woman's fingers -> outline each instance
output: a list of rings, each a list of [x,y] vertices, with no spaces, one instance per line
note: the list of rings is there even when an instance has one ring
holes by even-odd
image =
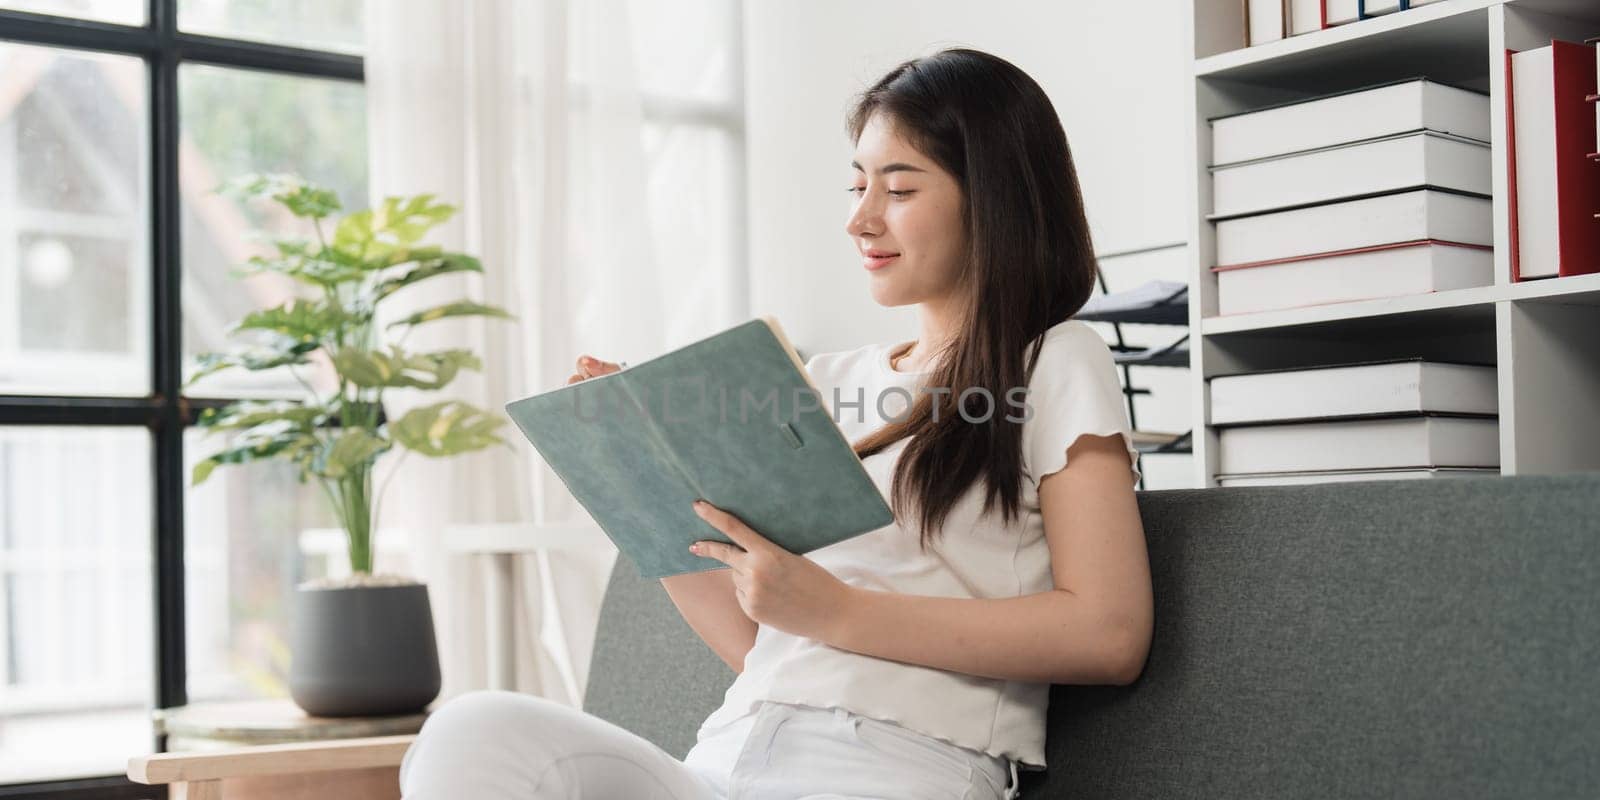
[[[584,355],[579,358],[578,363],[579,372],[587,377],[593,377],[619,371],[621,367],[615,363],[594,358],[588,355]]]
[[[577,372],[568,378],[566,383],[569,385],[593,377],[618,371],[622,368],[617,364],[597,359],[585,354],[578,358],[576,364]]]

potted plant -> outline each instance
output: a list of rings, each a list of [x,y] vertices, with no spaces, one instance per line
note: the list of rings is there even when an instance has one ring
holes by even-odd
[[[495,433],[506,420],[454,399],[416,408],[393,420],[384,413],[385,389],[441,390],[464,369],[482,369],[479,358],[464,348],[414,353],[402,348],[408,331],[439,319],[466,316],[513,317],[502,309],[466,300],[442,304],[382,324],[378,308],[407,287],[445,274],[483,271],[477,258],[420,243],[428,230],[452,217],[456,209],[427,195],[385,198],[379,206],[343,215],[327,234],[325,222],[343,207],[334,193],[289,175],[248,175],[227,183],[223,191],[243,197],[268,197],[294,216],[308,220],[316,238],[273,237],[274,256],[252,258],[239,274],[278,273],[305,290],[283,305],[249,313],[228,332],[253,336],[257,342],[231,352],[202,354],[184,388],[218,371],[288,369],[307,391],[303,400],[241,400],[202,412],[195,424],[209,432],[232,432],[230,445],[195,464],[191,484],[200,485],[220,466],[273,458],[295,464],[300,482],[317,481],[347,536],[351,578],[298,585],[290,614],[290,695],[301,708],[318,717],[415,713],[436,698],[442,684],[426,585],[401,576],[374,575],[372,538],[379,509],[371,488],[377,458],[396,447],[437,458],[507,443]],[[319,360],[337,374],[337,389],[319,394],[297,371]]]

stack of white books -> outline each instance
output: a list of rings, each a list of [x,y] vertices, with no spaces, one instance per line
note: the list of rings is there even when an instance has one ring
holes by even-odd
[[[1493,283],[1492,220],[1489,105],[1486,95],[1422,79],[1414,79],[1212,119],[1213,221],[1216,225],[1218,314],[1226,315],[1480,286]]]
[[[1218,485],[1226,486],[1360,480],[1437,478],[1499,474],[1498,396],[1496,367],[1413,358],[1233,374],[1209,378],[1210,422],[1218,431]]]

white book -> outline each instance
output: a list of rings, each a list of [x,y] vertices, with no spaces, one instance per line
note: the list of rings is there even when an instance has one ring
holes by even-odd
[[[1212,169],[1214,218],[1239,216],[1428,186],[1491,197],[1490,147],[1486,143],[1430,131],[1424,131]]]
[[[1404,480],[1488,477],[1499,476],[1499,468],[1417,468],[1413,469],[1390,469],[1292,472],[1226,475],[1218,474],[1216,479],[1219,486],[1270,486],[1382,480]]]
[[[1284,0],[1247,0],[1247,24],[1249,37],[1248,44],[1253,46],[1279,40],[1284,38],[1285,21],[1284,14]]]
[[[1498,375],[1495,367],[1413,359],[1267,371],[1211,377],[1208,381],[1211,425],[1225,425],[1387,414],[1434,412],[1477,414],[1498,414]]]
[[[1429,239],[1483,245],[1493,245],[1492,199],[1425,189],[1415,190],[1225,220],[1216,224],[1216,265],[1237,265],[1401,242]]]
[[[1518,272],[1523,278],[1556,276],[1559,269],[1559,217],[1554,211],[1558,206],[1555,146],[1555,124],[1553,60],[1554,47],[1546,46],[1512,54],[1512,89],[1516,184]]]
[[[1499,434],[1497,418],[1417,416],[1379,419],[1360,419],[1222,428],[1218,433],[1218,456],[1219,474],[1422,467],[1499,467]]]
[[[1493,282],[1493,251],[1488,249],[1430,242],[1229,269],[1213,268],[1217,277],[1218,315],[1238,314],[1360,300],[1417,294],[1488,285]]]
[[[1322,0],[1290,0],[1289,8],[1290,18],[1290,35],[1299,35],[1316,31],[1321,29]]]
[[[1212,119],[1212,165],[1219,166],[1427,129],[1487,142],[1491,141],[1489,103],[1487,95],[1423,79],[1411,79]]]
[[[1364,8],[1365,12],[1368,17],[1383,15],[1398,12],[1400,8],[1399,0],[1364,0]]]
[[[1352,23],[1358,20],[1358,0],[1325,0],[1327,6],[1328,22],[1330,26]]]

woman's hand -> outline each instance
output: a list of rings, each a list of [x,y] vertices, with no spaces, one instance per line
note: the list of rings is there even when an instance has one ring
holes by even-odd
[[[750,620],[797,635],[828,643],[832,634],[847,618],[847,613],[853,605],[856,590],[810,559],[783,549],[752,529],[734,515],[703,501],[696,501],[695,511],[712,526],[729,537],[737,546],[718,541],[702,540],[691,545],[691,552],[723,562],[731,568],[739,604]]]
[[[619,371],[622,367],[618,364],[599,360],[585,354],[578,359],[576,366],[578,371],[569,377],[567,381],[568,385],[593,377]]]

